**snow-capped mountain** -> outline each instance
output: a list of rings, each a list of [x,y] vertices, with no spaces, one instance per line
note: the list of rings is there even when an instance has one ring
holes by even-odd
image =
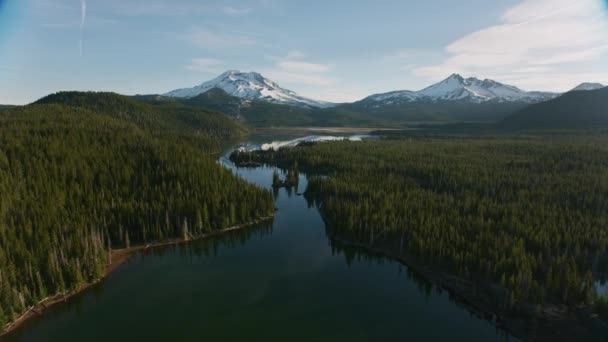
[[[579,85],[571,90],[572,91],[584,91],[595,90],[600,89],[606,87],[602,84],[598,83],[583,83]]]
[[[419,91],[397,91],[369,96],[361,101],[363,102],[375,105],[395,105],[418,101],[434,102],[457,101],[476,103],[491,102],[514,102],[533,103],[545,101],[554,98],[560,94],[545,92],[531,92],[525,91],[513,86],[503,84],[489,79],[481,80],[473,77],[469,78],[464,78],[456,73],[444,80]]]
[[[243,72],[235,70],[231,70],[223,73],[214,79],[192,88],[186,88],[174,90],[163,95],[166,96],[184,98],[191,98],[207,92],[215,87],[223,90],[229,95],[249,100],[259,100],[279,104],[283,104],[308,107],[314,107],[325,108],[334,106],[335,104],[311,99],[300,96],[290,90],[281,87],[272,81],[255,72]]]

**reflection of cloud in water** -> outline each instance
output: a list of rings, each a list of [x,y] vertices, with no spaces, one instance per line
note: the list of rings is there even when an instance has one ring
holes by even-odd
[[[261,150],[267,150],[272,149],[277,150],[281,148],[288,147],[294,147],[301,143],[308,142],[317,142],[338,141],[342,140],[357,141],[361,141],[372,137],[369,135],[354,135],[345,137],[341,136],[320,136],[313,135],[286,141],[278,141],[261,145]]]

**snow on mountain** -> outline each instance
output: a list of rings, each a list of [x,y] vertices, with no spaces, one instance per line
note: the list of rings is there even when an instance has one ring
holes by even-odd
[[[583,83],[579,85],[571,90],[572,91],[584,91],[595,90],[600,89],[606,87],[602,84],[598,83]]]
[[[195,97],[208,91],[214,88],[218,88],[223,90],[230,95],[244,99],[251,100],[259,100],[279,104],[284,104],[308,107],[316,107],[325,108],[334,106],[334,104],[302,97],[290,90],[282,88],[277,84],[258,73],[254,72],[243,72],[235,70],[231,70],[223,73],[214,79],[192,88],[186,88],[174,90],[165,94],[165,96],[185,98]]]
[[[555,93],[541,92],[531,92],[525,91],[513,86],[503,84],[489,79],[481,80],[473,77],[469,78],[464,78],[456,73],[444,80],[419,91],[397,91],[381,94],[373,95],[363,100],[365,102],[380,104],[400,104],[417,101],[439,102],[446,101],[465,101],[475,103],[481,103],[490,101],[501,102],[523,102],[532,103],[539,102],[551,99],[559,95]]]

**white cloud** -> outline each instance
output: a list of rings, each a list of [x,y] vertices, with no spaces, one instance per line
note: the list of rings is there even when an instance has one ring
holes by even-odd
[[[289,60],[292,59],[301,59],[305,57],[304,53],[299,50],[292,50],[288,51],[287,55],[285,58]]]
[[[327,65],[321,64],[310,63],[306,62],[289,60],[283,60],[278,62],[278,67],[283,70],[298,73],[311,74],[315,74],[326,73],[331,69]]]
[[[190,64],[186,66],[188,70],[207,73],[211,73],[213,74],[222,72],[222,66],[225,64],[221,61],[216,59],[206,58],[196,58],[191,60]]]
[[[252,11],[252,9],[250,8],[239,8],[230,6],[226,6],[222,8],[222,10],[226,15],[233,16],[238,16],[246,14]]]
[[[341,83],[342,84],[336,84],[329,87],[318,88],[320,87],[311,88],[306,90],[306,96],[319,100],[337,103],[346,103],[356,101],[364,98],[368,96],[373,92],[369,89],[363,88]]]
[[[81,0],[81,14],[80,31],[79,50],[81,58],[83,55],[83,32],[86,21],[87,7],[87,5],[86,0]]]
[[[401,61],[407,61],[414,60],[426,57],[430,55],[435,54],[435,52],[430,50],[410,48],[402,49],[389,54],[384,56],[383,60],[388,62]]]
[[[516,85],[526,85],[535,89],[566,90],[583,81],[607,81],[596,78],[605,74],[600,65],[608,52],[608,23],[605,16],[602,1],[596,0],[526,0],[507,10],[502,16],[500,23],[469,34],[455,41],[446,47],[447,57],[442,63],[415,68],[412,73],[435,81],[455,72],[473,76],[495,78],[503,81],[507,78],[517,81]],[[556,79],[555,74],[561,78]]]
[[[244,46],[253,46],[258,44],[256,41],[247,36],[239,34],[223,33],[217,33],[207,29],[201,28],[196,28],[182,36],[183,39],[195,45],[207,48],[220,48]]]
[[[335,79],[326,75],[318,74],[308,74],[288,71],[280,69],[274,69],[263,73],[273,80],[276,80],[280,84],[296,84],[314,86],[327,86],[335,83]]]
[[[327,86],[335,83],[336,79],[330,76],[331,68],[329,65],[308,62],[303,60],[305,56],[301,51],[295,50],[290,50],[285,57],[273,58],[276,64],[271,68],[262,72],[280,83],[294,84],[314,86]]]
[[[84,27],[86,20],[86,11],[87,9],[86,0],[81,0],[81,21],[80,25],[81,29]]]

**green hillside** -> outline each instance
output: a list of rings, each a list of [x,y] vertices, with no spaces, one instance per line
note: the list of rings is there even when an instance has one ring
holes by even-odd
[[[350,104],[346,104],[336,108],[364,114],[377,120],[399,124],[415,122],[497,122],[527,106],[525,103],[502,103],[498,102],[478,103],[474,103],[454,101],[444,102],[424,102],[420,101],[416,102],[392,105],[384,105],[377,108],[363,101]]]
[[[540,129],[572,129],[589,128],[608,127],[608,87],[603,89],[584,91],[572,91],[550,101],[529,106],[522,110],[508,117],[498,124],[502,129],[518,129],[522,130],[529,129],[535,130]]]
[[[220,113],[197,107],[189,106],[173,101],[164,100],[154,101],[144,101],[114,93],[100,92],[60,92],[45,97],[37,101],[36,104],[59,104],[86,108],[89,110],[119,119],[127,120],[141,128],[149,130],[154,133],[169,133],[182,135],[186,134],[206,136],[216,138],[229,138],[241,136],[247,132],[244,126]]]
[[[235,118],[239,117],[241,104],[242,100],[236,97],[228,95],[226,92],[218,88],[214,88],[205,93],[204,93],[192,98],[178,99],[179,102],[189,105],[201,107],[220,112]]]
[[[388,120],[340,106],[335,108],[320,109],[276,104],[260,101],[252,101],[244,100],[229,95],[223,90],[217,88],[192,98],[176,99],[153,95],[136,97],[138,100],[150,103],[175,102],[221,112],[231,117],[237,118],[242,122],[252,127],[291,127],[314,126],[362,126],[381,127],[397,124],[394,120]]]
[[[178,238],[191,238],[215,230],[251,221],[272,214],[274,207],[271,193],[247,183],[219,165],[208,154],[217,136],[228,136],[242,133],[242,127],[223,115],[181,105],[147,105],[119,95],[106,93],[59,93],[45,98],[35,104],[0,112],[0,242],[0,326],[16,318],[30,307],[48,296],[70,290],[103,276],[111,249]]]

